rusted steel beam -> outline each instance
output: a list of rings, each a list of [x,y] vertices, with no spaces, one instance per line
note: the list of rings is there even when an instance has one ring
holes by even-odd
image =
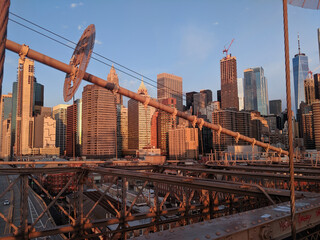
[[[0,165],[55,165],[59,164],[64,165],[70,165],[74,164],[78,165],[78,164],[82,165],[101,164],[105,163],[105,161],[0,161]]]
[[[267,167],[267,165],[262,167],[248,165],[250,166],[241,166],[237,165],[231,166],[226,166],[210,164],[206,164],[206,166],[210,169],[215,169],[242,170],[248,172],[264,172],[283,173],[289,173],[289,171],[287,167],[282,168],[278,166],[272,167]],[[313,175],[320,175],[320,169],[312,169],[314,168],[307,169],[299,168],[295,167],[295,172],[296,174]],[[185,167],[175,167],[177,168],[181,168],[183,169]],[[162,167],[166,168],[166,165]],[[209,169],[207,168],[202,168],[205,169]]]
[[[122,169],[100,168],[102,167],[92,168],[83,167],[89,171],[90,171],[102,174],[123,177],[125,177],[147,181],[158,182],[165,183],[171,185],[177,185],[182,186],[193,189],[203,189],[226,193],[231,193],[240,195],[260,197],[264,197],[264,194],[258,189],[254,185],[250,186],[250,184],[246,184],[247,187],[243,187],[242,184],[238,184],[234,182],[230,182],[211,180],[209,181],[203,178],[185,177],[172,175],[168,175],[155,173],[136,172]],[[266,192],[271,196],[277,197],[289,197],[289,191],[281,189],[282,190],[269,189],[265,188]],[[302,192],[298,192],[296,197],[300,197],[308,195],[311,196],[318,196],[314,193]]]
[[[0,175],[12,175],[27,174],[31,174],[50,173],[57,173],[72,172],[76,172],[74,173],[81,171],[81,168],[79,167],[56,167],[52,168],[0,168]]]
[[[4,190],[6,191],[3,191],[0,195],[0,200],[13,186],[14,185],[15,185],[20,178],[20,177],[21,176],[17,177],[14,181],[9,184],[9,186]]]
[[[55,200],[51,201],[49,205],[47,206],[33,223],[30,228],[31,232],[33,230],[36,224],[41,218],[50,208],[51,207],[52,207],[59,198],[72,183],[73,182],[76,175],[73,176],[73,177],[69,179],[68,183],[62,188],[58,194],[54,199]]]
[[[290,176],[289,175],[281,174],[277,174],[258,172],[249,172],[233,170],[232,171],[228,170],[214,169],[207,169],[186,167],[164,166],[163,168],[172,170],[183,171],[202,173],[212,174],[216,174],[234,176],[252,177],[261,178],[273,179],[282,180],[290,180]],[[320,182],[320,176],[295,176],[295,181],[317,182]],[[287,172],[289,171],[285,172],[283,173],[289,173]],[[320,173],[319,171],[318,174]]]
[[[281,154],[288,155],[288,152],[257,140],[240,134],[239,132],[234,132],[227,129],[223,128],[219,125],[213,124],[205,121],[201,118],[181,112],[176,109],[160,103],[155,99],[138,94],[127,89],[121,87],[114,83],[105,80],[96,76],[92,75],[88,73],[85,73],[83,79],[94,84],[107,89],[114,92],[125,96],[145,104],[156,108],[162,110],[166,112],[187,120],[195,124],[209,128],[213,130],[233,137],[250,143],[250,144],[259,146],[265,148],[269,150],[274,151],[281,155]],[[72,74],[72,66],[68,65],[53,58],[47,56],[31,49],[30,48],[26,55],[27,57],[64,72],[68,74]],[[11,51],[18,53],[20,52],[23,46],[10,40],[6,40],[6,48]]]

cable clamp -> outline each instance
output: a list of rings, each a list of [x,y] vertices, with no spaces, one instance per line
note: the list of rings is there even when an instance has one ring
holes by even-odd
[[[150,97],[146,96],[145,99],[144,103],[143,103],[145,108],[147,108],[148,105],[150,101]]]
[[[221,125],[218,125],[219,127],[217,131],[217,134],[220,139],[220,136],[222,129]]]
[[[269,143],[265,149],[267,154],[268,154],[268,152],[270,148],[270,144]]]
[[[174,121],[176,119],[177,111],[177,109],[175,108],[173,108],[174,110],[172,114],[171,115]]]
[[[20,59],[24,61],[24,60],[27,55],[29,50],[29,46],[25,45],[24,43],[21,47],[20,51],[19,52]]]
[[[278,152],[278,156],[281,157],[282,151],[281,147],[280,150]]]
[[[238,132],[237,131],[237,136],[235,138],[236,143],[238,143],[240,137],[240,133]]]
[[[204,124],[204,119],[202,118],[200,118],[200,123],[198,123],[198,124],[200,131],[201,131]]]
[[[197,117],[196,116],[192,116],[194,117],[192,124],[193,128],[195,128],[197,121]]]
[[[113,87],[112,93],[115,95],[117,92],[118,94],[119,86],[118,84],[114,84],[114,89]]]
[[[252,147],[253,149],[256,143],[256,139],[253,139],[253,141],[251,145],[252,145]]]

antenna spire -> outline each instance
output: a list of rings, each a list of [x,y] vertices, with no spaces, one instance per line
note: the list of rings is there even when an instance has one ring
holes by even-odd
[[[299,32],[298,34],[298,52],[300,56],[300,43]]]

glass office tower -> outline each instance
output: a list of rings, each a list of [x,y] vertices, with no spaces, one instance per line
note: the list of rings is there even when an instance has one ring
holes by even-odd
[[[304,84],[304,80],[305,80],[308,74],[309,69],[308,66],[308,57],[303,53],[299,53],[298,55],[297,53],[293,59],[293,74],[294,82],[295,102],[295,113],[297,113],[297,109],[298,109],[301,102],[303,101],[305,102]]]

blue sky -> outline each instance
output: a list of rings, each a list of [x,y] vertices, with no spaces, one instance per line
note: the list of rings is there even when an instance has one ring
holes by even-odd
[[[96,42],[94,51],[126,66],[156,81],[157,74],[164,72],[175,74],[183,78],[183,92],[209,89],[213,90],[213,98],[216,99],[216,92],[220,87],[220,60],[223,56],[222,50],[235,38],[229,52],[237,58],[237,71],[238,77],[243,77],[243,70],[250,67],[263,66],[268,83],[269,100],[276,99],[282,99],[284,107],[285,101],[285,89],[282,0],[178,0],[88,1],[71,1],[11,0],[10,11],[71,40],[77,42],[85,28],[90,24],[95,24],[96,30]],[[289,19],[290,68],[292,72],[292,58],[297,52],[297,33],[300,32],[301,49],[309,58],[309,67],[312,71],[319,66],[319,57],[317,41],[317,30],[320,26],[320,11],[299,8],[288,5]],[[72,54],[73,50],[59,44],[9,21],[8,28],[8,39],[21,44],[25,43],[35,50],[64,62],[68,63]],[[45,86],[45,105],[51,107],[63,102],[63,85],[65,74],[36,62],[35,67],[35,74],[37,81]],[[18,54],[7,51],[6,55],[3,88],[4,94],[12,91],[12,82],[16,80],[16,75],[18,60]],[[110,68],[92,59],[88,67],[88,72],[106,79]],[[120,85],[136,92],[140,81],[119,72]],[[82,89],[87,83],[83,81],[75,97],[81,99]],[[151,96],[156,98],[156,89],[146,84]],[[11,18],[25,24],[22,20],[10,15]]]

